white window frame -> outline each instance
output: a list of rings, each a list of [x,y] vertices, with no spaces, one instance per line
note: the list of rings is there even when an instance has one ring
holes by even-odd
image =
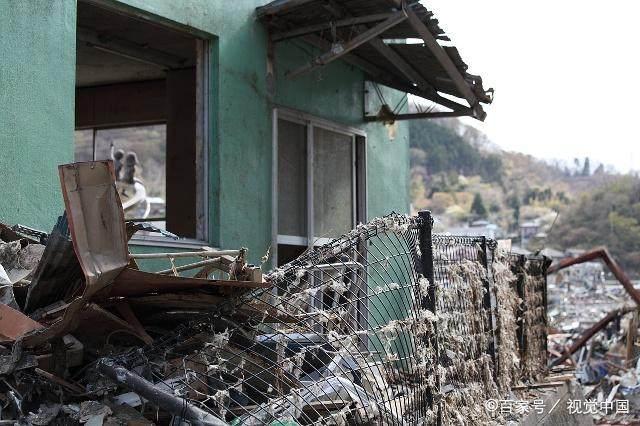
[[[273,266],[278,265],[278,244],[305,246],[309,247],[321,245],[329,242],[332,238],[315,238],[314,227],[314,219],[313,168],[314,129],[317,127],[351,137],[352,153],[352,195],[353,199],[352,226],[356,225],[359,221],[366,221],[367,212],[366,145],[366,132],[361,129],[340,124],[289,108],[277,107],[273,109],[272,122],[272,195],[272,258]],[[306,223],[307,221],[306,237],[282,235],[278,231],[278,203],[279,199],[278,188],[278,123],[280,119],[306,126],[307,163],[306,161],[307,196]]]

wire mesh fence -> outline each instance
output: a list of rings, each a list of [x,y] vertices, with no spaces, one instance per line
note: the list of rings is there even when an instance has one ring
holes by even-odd
[[[521,292],[523,301],[522,326],[522,366],[524,379],[533,379],[543,374],[547,367],[547,290],[546,271],[550,263],[548,259],[542,256],[530,256],[525,259],[520,273],[524,276],[521,280],[522,286]]]
[[[493,320],[489,287],[489,276],[487,266],[487,240],[483,237],[435,235],[432,240],[434,272],[434,282],[436,289],[436,312],[438,319],[439,379],[443,396],[442,416],[446,424],[457,422],[461,407],[469,407],[467,415],[479,422],[485,415],[483,404],[469,404],[469,401],[483,401],[497,395],[497,391],[494,379],[495,369],[495,345]]]
[[[256,290],[223,304],[209,314],[196,317],[152,345],[115,356],[104,362],[140,377],[153,387],[176,397],[184,404],[184,411],[171,410],[173,422],[182,418],[207,424],[229,423],[234,425],[293,424],[447,424],[459,422],[464,411],[465,423],[483,424],[488,416],[481,401],[496,397],[513,379],[500,374],[505,365],[500,353],[503,347],[516,351],[515,334],[518,323],[515,304],[502,309],[503,304],[510,303],[515,280],[508,263],[503,259],[497,268],[491,241],[481,237],[458,237],[432,235],[432,217],[426,212],[416,218],[394,214],[360,225],[342,237],[315,248],[266,276],[272,287]],[[523,287],[526,295],[523,300],[536,302],[521,321],[520,328],[538,324],[546,300],[536,298],[545,281],[535,278]],[[538,348],[539,331],[524,334],[528,349]],[[117,386],[122,385],[101,379],[96,371],[96,386]]]

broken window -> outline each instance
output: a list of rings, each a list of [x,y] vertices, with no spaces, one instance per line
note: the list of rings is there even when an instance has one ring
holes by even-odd
[[[364,135],[356,130],[346,128],[301,114],[278,110],[277,129],[277,244],[277,263],[282,264],[300,255],[307,247],[324,243],[349,231],[360,217],[364,217],[364,203],[358,201],[364,198]]]
[[[77,25],[76,104],[75,160],[82,161],[113,159],[119,192],[127,219],[145,220],[182,237],[207,240],[206,218],[207,192],[206,176],[207,118],[206,114],[208,67],[208,41],[148,19],[142,19],[118,10],[79,0]]]
[[[161,227],[165,226],[166,214],[166,124],[118,128],[80,130],[76,131],[75,146],[75,161],[90,161],[116,158],[115,163],[117,184],[124,210],[126,220],[135,220],[152,222]]]

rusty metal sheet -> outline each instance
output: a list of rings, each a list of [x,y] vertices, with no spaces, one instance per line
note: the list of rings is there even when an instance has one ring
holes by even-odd
[[[28,334],[24,339],[25,345],[32,346],[45,342],[50,337],[64,333],[72,328],[78,319],[78,313],[97,292],[110,284],[113,280],[127,265],[129,261],[123,210],[115,185],[115,176],[112,161],[97,161],[93,162],[73,163],[59,166],[61,186],[71,236],[75,253],[84,275],[85,283],[82,294],[71,301],[63,316],[49,327],[43,330]]]
[[[29,332],[44,328],[41,324],[33,320],[19,311],[8,306],[9,305],[0,304],[0,341],[12,341]]]

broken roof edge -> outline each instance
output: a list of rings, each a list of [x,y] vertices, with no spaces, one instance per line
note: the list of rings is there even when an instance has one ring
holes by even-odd
[[[416,0],[374,0],[365,4],[353,1],[346,1],[334,7],[328,6],[318,0],[277,0],[256,9],[257,16],[270,30],[273,42],[298,38],[326,52],[300,67],[287,73],[289,79],[313,70],[337,59],[341,59],[363,70],[366,79],[429,100],[452,111],[438,111],[437,116],[470,116],[484,122],[486,113],[480,104],[492,104],[494,89],[484,89],[481,77],[467,73],[467,67],[455,47],[441,45],[437,40],[447,39],[434,14]],[[423,42],[418,51],[410,44],[385,43],[384,39],[405,39],[420,38]],[[442,93],[463,101],[463,105],[442,95]],[[325,39],[327,31],[333,34],[333,41]],[[354,27],[358,30],[354,37]]]

